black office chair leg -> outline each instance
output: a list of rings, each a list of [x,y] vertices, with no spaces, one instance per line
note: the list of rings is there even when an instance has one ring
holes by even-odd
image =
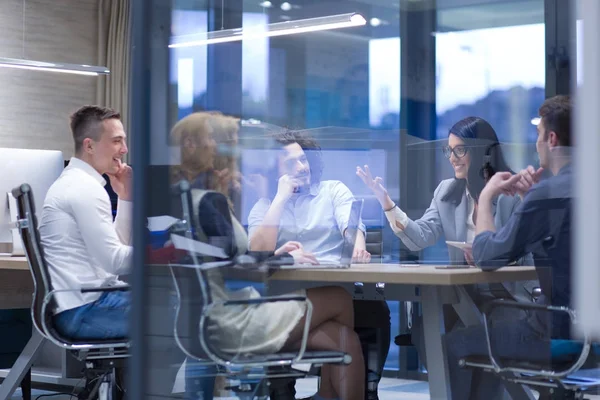
[[[296,378],[274,378],[270,379],[269,386],[269,396],[271,400],[295,400],[296,393],[295,388]]]
[[[117,387],[115,379],[116,374],[114,368],[112,368],[99,374],[93,372],[94,370],[85,370],[86,378],[86,386],[82,391],[78,393],[78,398],[87,400],[102,399],[106,393],[111,393],[113,399],[117,399],[116,392]]]
[[[32,386],[31,377],[31,367],[26,373],[22,379],[20,385],[22,393],[22,396],[23,400],[31,400],[31,384]]]

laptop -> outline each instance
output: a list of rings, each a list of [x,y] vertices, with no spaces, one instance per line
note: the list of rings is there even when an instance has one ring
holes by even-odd
[[[278,265],[276,269],[345,269],[350,268],[362,214],[364,199],[352,201],[349,219],[348,226],[345,232],[340,261],[339,263],[321,263],[317,265],[309,264]]]

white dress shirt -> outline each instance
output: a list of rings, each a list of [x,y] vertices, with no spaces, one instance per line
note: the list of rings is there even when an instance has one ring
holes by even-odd
[[[119,200],[117,217],[113,223],[110,200],[108,194],[104,188],[106,181],[93,167],[81,160],[73,157],[68,166],[50,188],[44,202],[39,230],[53,289],[58,290],[121,284],[117,276],[129,272],[133,250],[131,246],[131,202]],[[102,293],[82,293],[78,291],[58,293],[55,297],[57,304],[56,313],[81,306],[96,301]]]
[[[409,222],[409,217],[397,206],[384,213],[394,233],[397,233],[403,230],[398,224],[399,224],[406,228]],[[468,211],[466,224],[467,230],[466,243],[473,243],[475,237],[476,229],[473,218],[475,203],[473,199],[467,190]]]
[[[331,180],[312,185],[307,193],[297,194],[286,203],[279,224],[276,248],[290,241],[297,241],[301,243],[306,251],[313,253],[320,263],[340,263],[344,241],[343,233],[348,228],[352,203],[355,199],[352,193],[342,182]],[[250,238],[261,225],[265,215],[271,206],[271,200],[262,197],[254,206],[250,212],[248,219],[249,225],[248,229]],[[359,228],[362,232],[367,232],[361,220]]]

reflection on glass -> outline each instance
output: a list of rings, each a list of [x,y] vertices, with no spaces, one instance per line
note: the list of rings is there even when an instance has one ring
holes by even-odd
[[[396,37],[391,38],[375,39],[369,40],[369,120],[371,127],[381,127],[389,129],[396,126],[389,126],[390,122],[395,118],[399,121],[400,105],[400,38]]]
[[[537,115],[537,108],[544,98],[545,62],[545,37],[544,24],[523,25],[442,33],[436,33],[436,59],[437,65],[436,104],[438,119],[437,138],[445,137],[453,121],[469,115],[481,117],[489,121],[497,132],[501,142],[526,143],[534,143],[536,139],[536,131],[529,121]],[[532,162],[534,147],[519,146],[509,156],[508,162],[516,167],[522,167]]]

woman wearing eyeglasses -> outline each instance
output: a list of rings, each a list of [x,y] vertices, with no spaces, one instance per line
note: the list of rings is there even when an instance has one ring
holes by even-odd
[[[449,131],[448,144],[443,150],[454,170],[454,178],[443,180],[436,189],[429,207],[420,219],[412,220],[390,198],[380,177],[373,178],[367,165],[363,168],[357,167],[356,173],[377,197],[394,232],[411,251],[418,251],[435,244],[443,235],[445,240],[472,243],[474,239],[479,196],[486,183],[496,172],[511,171],[505,160],[495,131],[487,121],[476,117],[468,117],[456,123]],[[521,301],[531,301],[533,289],[540,285],[536,280],[525,282],[509,282],[501,284],[479,285],[467,289],[477,305],[498,297],[515,299]],[[520,202],[519,196],[501,195],[496,199],[494,215],[496,228],[502,227],[507,221]],[[406,340],[403,334],[397,342],[405,344],[410,340],[417,348],[423,361],[426,360],[423,339],[421,318],[417,316],[413,319],[412,339]],[[451,264],[474,264],[471,253],[449,246],[449,256]],[[519,264],[534,265],[530,254],[526,259],[520,260]],[[512,317],[508,315],[494,315],[495,318]],[[448,321],[452,318],[456,319],[456,315],[446,315]]]
[[[393,231],[411,251],[418,251],[435,244],[444,234],[445,240],[472,243],[475,236],[475,225],[477,218],[477,205],[479,196],[486,183],[496,172],[511,171],[506,162],[495,131],[487,121],[477,117],[468,117],[458,122],[449,130],[448,145],[442,149],[453,167],[455,176],[451,179],[443,180],[436,189],[430,206],[419,220],[412,220],[393,202],[383,184],[382,178],[378,177],[373,178],[367,165],[363,168],[357,167],[356,173],[372,191],[380,203]],[[501,194],[495,204],[495,223],[497,228],[503,226],[519,203],[520,197]],[[471,253],[449,246],[450,262],[454,264],[473,263]]]

